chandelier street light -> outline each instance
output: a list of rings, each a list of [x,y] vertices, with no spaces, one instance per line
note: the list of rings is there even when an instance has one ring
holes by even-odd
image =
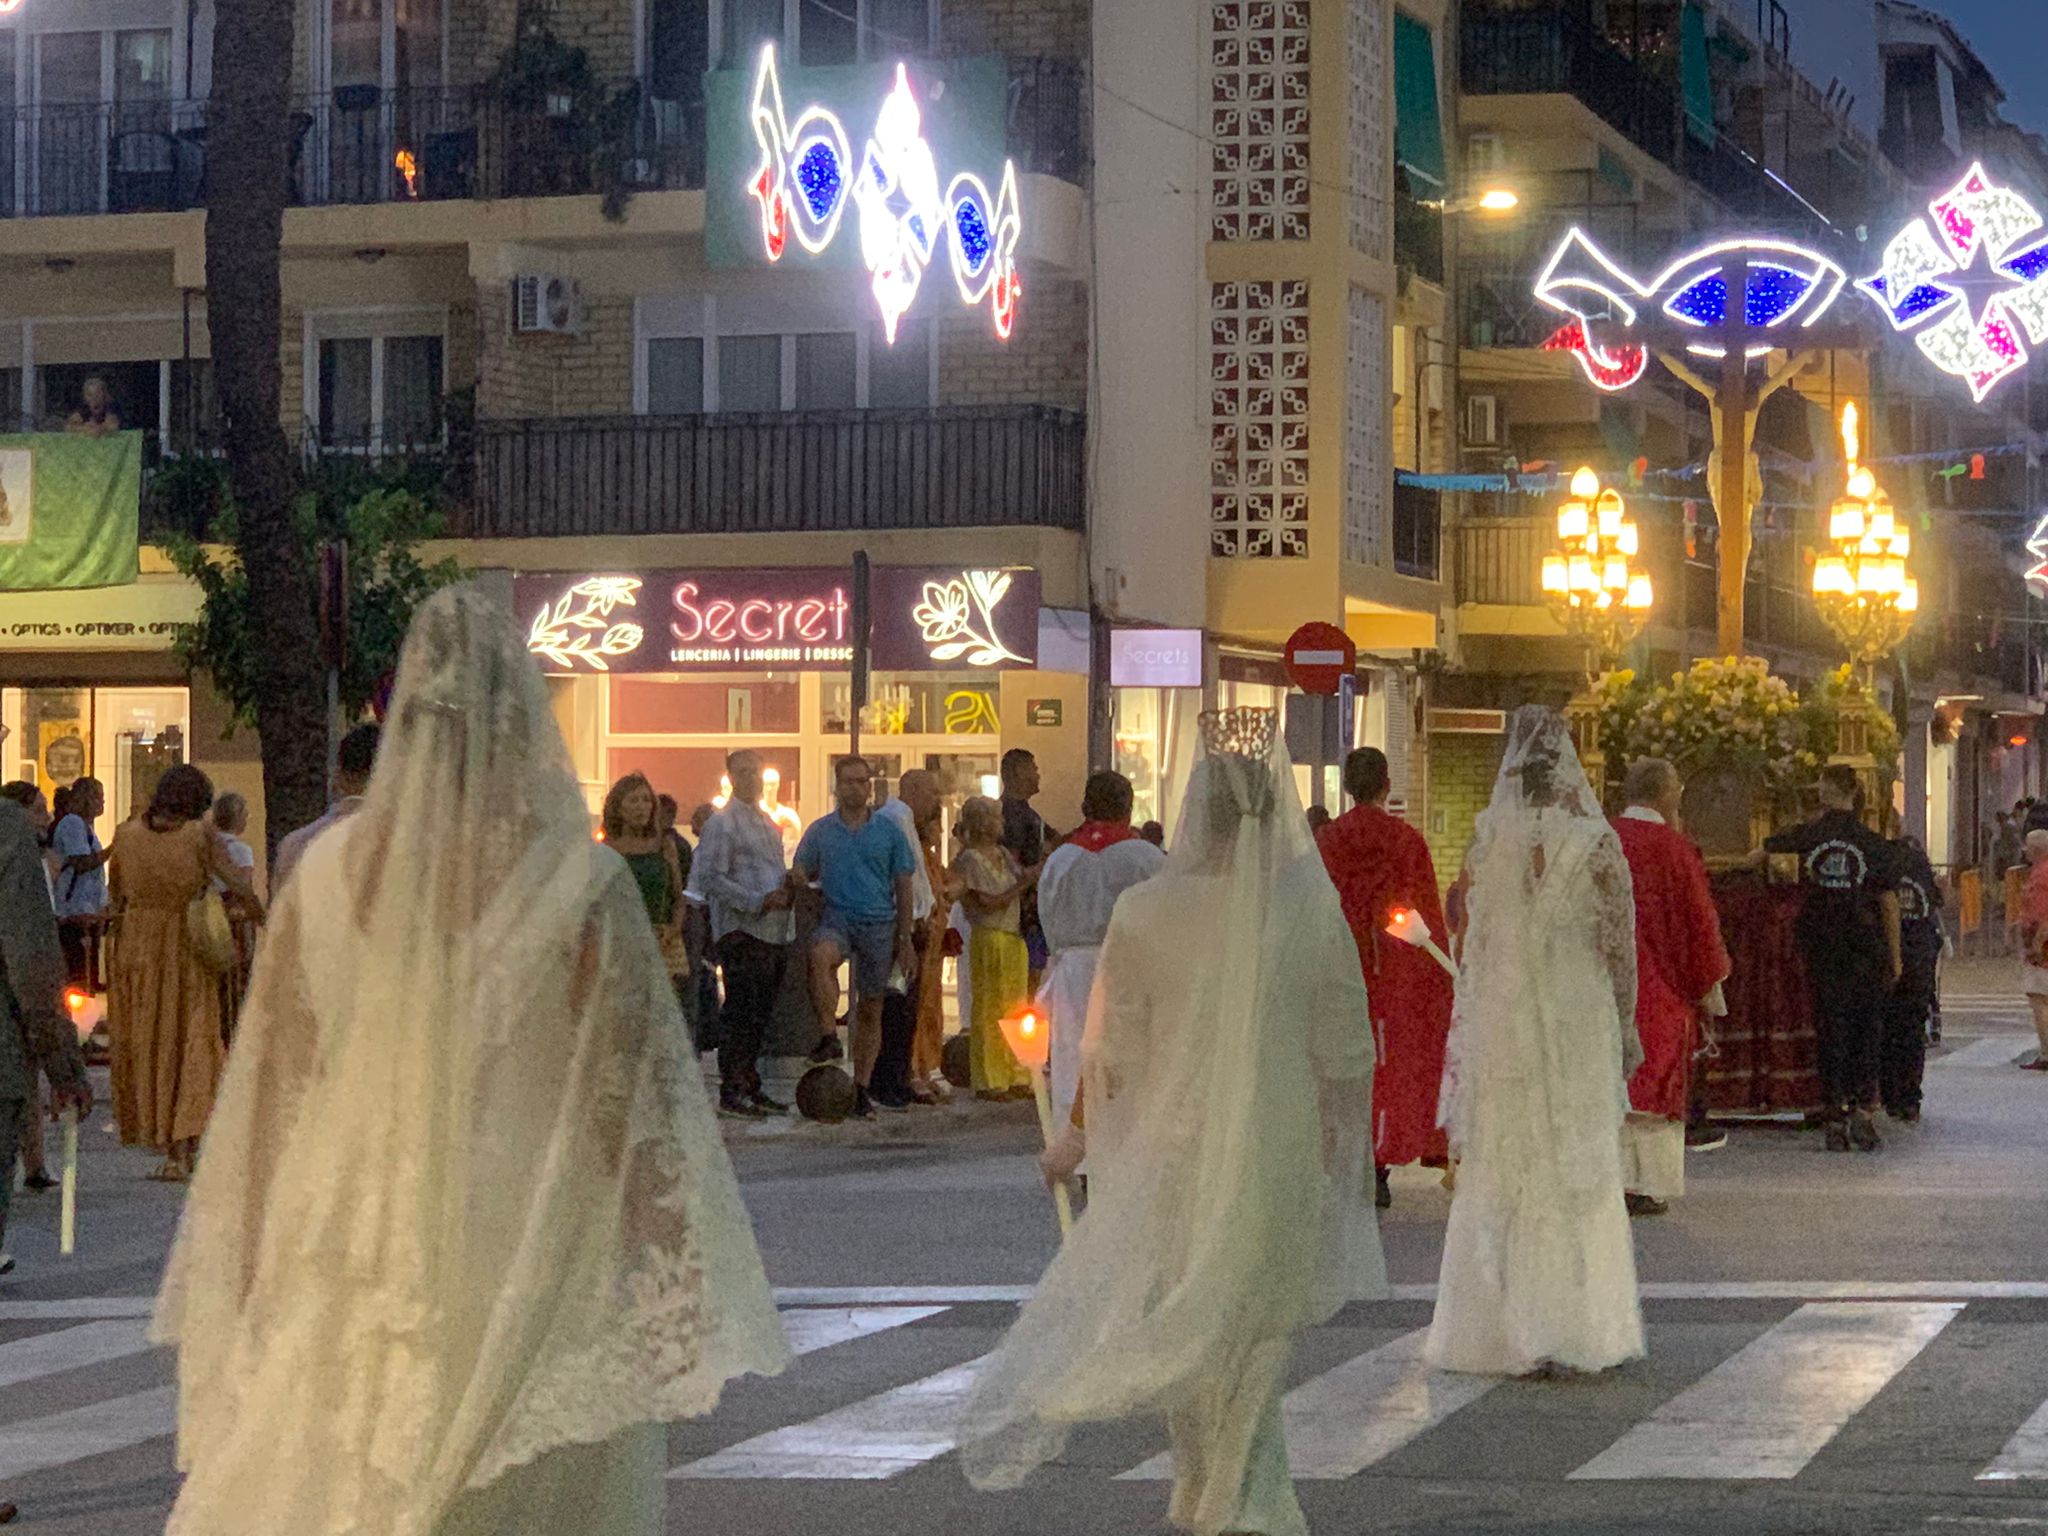
[[[1813,563],[1812,588],[1817,608],[1849,654],[1852,663],[1867,680],[1876,663],[1895,649],[1909,632],[1919,609],[1918,582],[1908,571],[1911,538],[1871,470],[1859,464],[1858,414],[1854,403],[1844,403],[1841,428],[1846,460],[1846,490],[1827,513],[1827,540]]]
[[[1632,563],[1640,557],[1640,534],[1618,490],[1602,487],[1592,468],[1583,466],[1572,475],[1567,499],[1559,505],[1556,516],[1557,546],[1541,562],[1541,590],[1558,622],[1587,647],[1590,671],[1610,669],[1643,626],[1654,599],[1651,577]]]

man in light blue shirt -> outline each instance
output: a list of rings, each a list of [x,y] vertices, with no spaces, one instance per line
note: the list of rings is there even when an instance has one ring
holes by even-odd
[[[908,974],[915,969],[913,883],[916,860],[896,824],[871,812],[872,773],[864,758],[840,759],[835,770],[836,811],[808,827],[795,854],[794,868],[820,887],[824,903],[811,950],[812,993],[823,1040],[831,1040],[836,1030],[840,1000],[838,966],[850,963],[853,975],[854,1012],[852,1059],[856,1088],[854,1117],[871,1118],[877,1110],[868,1090],[881,1047],[883,1001],[893,967]]]

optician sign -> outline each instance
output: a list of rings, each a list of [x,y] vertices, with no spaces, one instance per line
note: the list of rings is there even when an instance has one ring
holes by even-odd
[[[1112,687],[1200,688],[1203,683],[1203,634],[1199,629],[1116,629],[1111,632],[1109,668]]]
[[[514,603],[530,649],[549,673],[561,675],[746,670],[839,670],[851,667],[855,645],[852,572],[837,568],[785,569],[704,569],[522,574],[514,579]],[[1036,653],[1041,582],[1033,569],[876,567],[871,576],[871,665],[885,671],[985,670],[1033,666]]]

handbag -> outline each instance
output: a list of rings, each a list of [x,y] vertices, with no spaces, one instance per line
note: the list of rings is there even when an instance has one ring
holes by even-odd
[[[231,971],[235,961],[235,943],[225,904],[220,894],[209,885],[192,898],[185,910],[184,925],[187,942],[201,966],[217,975]]]

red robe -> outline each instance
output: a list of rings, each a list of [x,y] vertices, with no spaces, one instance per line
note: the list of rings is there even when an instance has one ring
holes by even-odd
[[[1374,1162],[1383,1167],[1447,1157],[1446,1135],[1436,1122],[1452,1001],[1452,982],[1435,958],[1382,932],[1393,908],[1408,907],[1420,912],[1438,946],[1448,948],[1448,935],[1429,849],[1420,832],[1377,806],[1361,804],[1322,829],[1317,841],[1356,941],[1367,987],[1378,1059],[1373,1085]]]
[[[1635,904],[1638,981],[1637,1027],[1645,1058],[1628,1085],[1633,1110],[1674,1119],[1685,1119],[1692,1057],[1695,1050],[1699,1000],[1729,974],[1730,965],[1701,857],[1691,841],[1667,825],[1623,816],[1613,821],[1631,870]]]

